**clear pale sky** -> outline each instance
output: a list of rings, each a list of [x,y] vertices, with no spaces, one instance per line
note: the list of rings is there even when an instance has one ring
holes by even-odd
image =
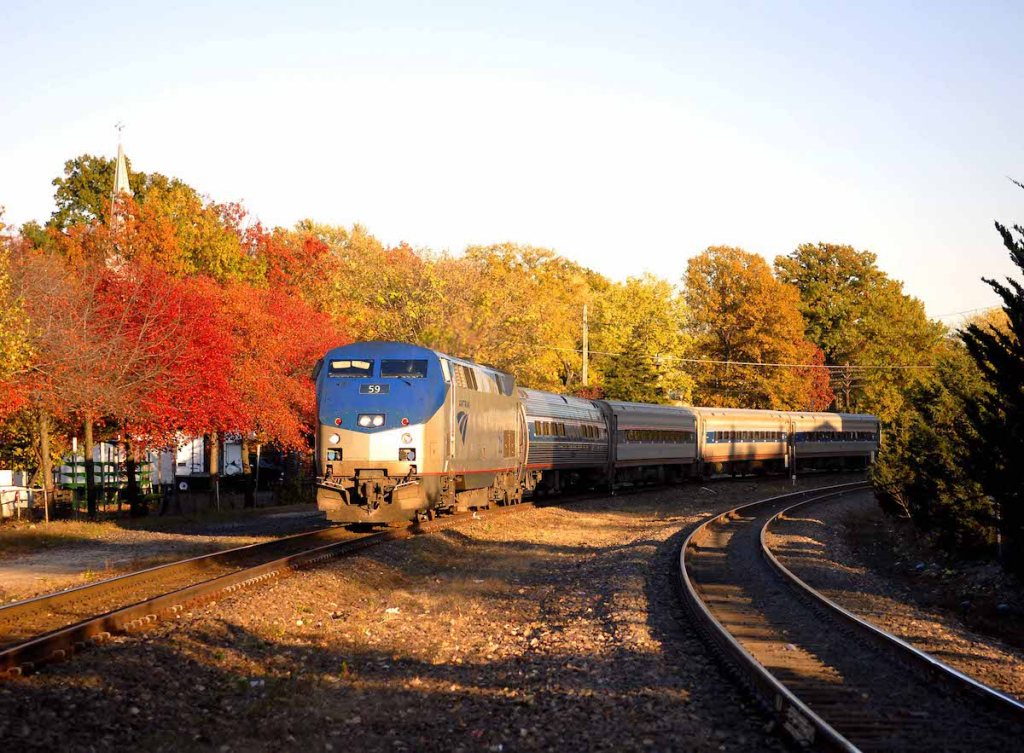
[[[1012,272],[992,221],[1024,222],[1024,193],[1006,178],[1024,179],[1023,4],[986,2],[730,3],[226,3],[0,2],[0,200],[11,224],[50,216],[54,179],[66,159],[84,153],[114,155],[116,121],[125,121],[125,148],[135,169],[175,175],[217,200],[241,200],[266,224],[287,226],[304,217],[337,224],[362,223],[385,241],[459,252],[468,244],[513,241],[548,247],[618,280],[646,270],[678,282],[688,258],[711,244],[737,245],[772,258],[806,241],[836,241],[877,252],[881,266],[938,315],[992,304],[996,298],[977,278]]]

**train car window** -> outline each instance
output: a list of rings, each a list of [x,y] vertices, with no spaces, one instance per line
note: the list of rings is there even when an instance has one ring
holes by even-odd
[[[400,378],[413,379],[426,378],[427,374],[428,361],[425,359],[382,359],[380,374],[381,378]]]
[[[374,360],[338,359],[330,360],[329,371],[329,376],[333,377],[354,378],[361,378],[372,377]]]

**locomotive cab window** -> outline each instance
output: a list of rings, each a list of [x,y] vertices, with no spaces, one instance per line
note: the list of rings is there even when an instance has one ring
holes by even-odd
[[[427,369],[428,361],[425,359],[385,359],[381,361],[381,367],[380,376],[383,378],[404,378],[408,379],[417,378],[425,378],[427,375]]]
[[[372,377],[374,361],[370,360],[342,359],[330,360],[329,371],[329,376],[334,377],[361,378]]]

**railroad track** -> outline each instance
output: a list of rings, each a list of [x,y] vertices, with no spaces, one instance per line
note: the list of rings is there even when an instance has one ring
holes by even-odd
[[[322,529],[170,563],[72,589],[11,604],[0,608],[0,674],[22,675],[43,665],[69,659],[72,655],[115,635],[140,630],[162,618],[172,617],[193,606],[215,600],[221,596],[388,541],[440,530],[467,522],[530,508],[543,502],[530,502],[449,516],[373,533],[357,534],[342,528]],[[560,498],[559,503],[580,499]]]
[[[735,508],[701,524],[686,539],[679,554],[683,599],[704,633],[741,679],[775,714],[784,732],[800,745],[831,751],[964,751],[1018,749],[1024,736],[1024,704],[978,682],[833,604],[785,568],[765,544],[767,527],[779,516],[809,504],[864,489],[867,483],[858,482],[782,495]]]
[[[45,595],[0,607],[0,674],[26,674],[45,664],[69,659],[74,654],[115,635],[139,630],[162,618],[172,617],[192,606],[217,599],[226,594],[381,543],[455,526],[474,519],[513,512],[547,504],[565,504],[605,496],[591,491],[548,499],[544,497],[516,505],[438,518],[407,527],[388,529],[374,534],[356,534],[341,528],[324,529],[174,562],[61,592]],[[652,487],[640,486],[616,492],[622,496],[649,491]]]

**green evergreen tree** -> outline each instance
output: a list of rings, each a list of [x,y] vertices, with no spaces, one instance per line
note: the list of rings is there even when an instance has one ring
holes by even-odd
[[[1012,569],[1024,573],[1024,385],[1024,285],[1011,278],[1006,278],[1006,284],[987,278],[982,279],[1001,297],[1008,322],[1006,329],[974,325],[969,326],[962,334],[963,341],[991,389],[968,403],[967,415],[979,438],[971,448],[971,468],[976,478],[996,505],[1004,544],[1004,562]],[[996,226],[1015,266],[1024,273],[1024,227],[1017,225],[1010,229],[997,222]]]
[[[871,474],[879,502],[888,513],[911,519],[917,527],[934,535],[938,544],[948,551],[961,555],[987,555],[994,540],[992,504],[970,471],[969,455],[979,438],[974,428],[963,420],[966,405],[985,392],[987,387],[978,369],[959,340],[950,338],[943,343],[944,353],[939,357],[933,370],[910,387],[905,396],[904,408],[886,428],[883,446]]]

